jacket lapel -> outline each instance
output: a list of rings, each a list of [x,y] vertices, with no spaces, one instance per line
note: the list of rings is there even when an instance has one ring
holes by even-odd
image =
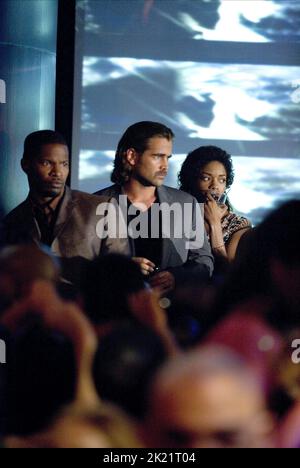
[[[60,207],[55,226],[54,227],[54,238],[53,242],[55,241],[57,237],[59,237],[66,226],[69,220],[72,215],[73,210],[76,203],[72,196],[72,192],[70,188],[66,186],[64,196]]]
[[[135,248],[134,241],[128,234],[128,197],[127,199],[127,204],[125,208],[124,206],[124,211],[125,209],[126,213],[121,209],[119,213],[119,215],[123,218],[118,220],[118,223],[123,223],[127,224],[127,237],[124,239],[119,239],[119,242],[121,250],[125,255],[134,256],[135,256]],[[125,192],[124,192],[122,187],[116,184],[112,187],[112,193],[111,191],[112,198],[116,199],[119,206],[119,196],[122,195],[127,197]],[[125,218],[123,216],[124,214]]]
[[[33,213],[31,203],[29,197],[25,200],[25,201],[22,207],[21,213],[22,221],[20,225],[26,226],[26,230],[28,234],[28,238],[28,239],[32,239],[32,241],[39,245],[41,238],[41,233],[37,222],[33,215]]]
[[[161,268],[163,269],[168,265],[168,261],[170,253],[170,250],[168,246],[170,246],[170,239],[163,237],[162,240],[162,249]],[[166,203],[171,204],[171,201],[167,191],[164,186],[161,186],[157,188],[157,192],[158,202],[161,203]],[[162,223],[163,225],[163,220]]]

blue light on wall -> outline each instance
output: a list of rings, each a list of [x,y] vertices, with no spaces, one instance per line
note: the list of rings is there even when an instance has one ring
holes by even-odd
[[[54,128],[55,108],[55,79],[56,57],[57,14],[58,0],[2,0],[0,7],[0,81],[1,85],[0,114],[0,175],[1,197],[6,211],[10,210],[26,197],[28,189],[26,177],[22,172],[20,166],[24,139],[29,132],[44,128]]]

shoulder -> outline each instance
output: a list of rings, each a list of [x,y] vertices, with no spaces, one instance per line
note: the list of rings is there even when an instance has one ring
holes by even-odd
[[[101,203],[105,202],[109,200],[109,196],[92,194],[76,190],[71,190],[71,198],[74,203],[78,205],[78,204],[82,206],[96,206]]]
[[[95,196],[103,196],[110,197],[118,195],[121,191],[121,187],[116,184],[114,184],[110,186],[100,190],[94,193]]]
[[[159,196],[164,198],[168,198],[171,201],[179,201],[183,203],[195,203],[196,199],[191,195],[181,190],[166,186],[161,186],[159,189]]]
[[[245,217],[237,214],[233,212],[229,212],[225,219],[225,221],[226,219],[229,226],[233,227],[235,226],[240,228],[238,229],[242,229],[248,227],[252,227],[252,225],[250,221]]]

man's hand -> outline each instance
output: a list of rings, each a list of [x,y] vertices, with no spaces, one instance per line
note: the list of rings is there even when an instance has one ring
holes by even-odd
[[[132,257],[132,260],[139,265],[139,266],[141,270],[144,275],[149,275],[154,271],[155,265],[154,263],[147,259],[142,257]]]
[[[149,282],[152,288],[158,290],[159,294],[162,296],[174,289],[175,285],[175,279],[172,273],[171,273],[167,271],[163,271],[153,275],[154,276],[149,279]]]

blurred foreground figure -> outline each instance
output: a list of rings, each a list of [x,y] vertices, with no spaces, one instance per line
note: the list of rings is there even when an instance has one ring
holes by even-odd
[[[230,353],[224,348],[206,347],[197,352],[188,353],[179,358],[172,360],[161,369],[155,379],[149,395],[148,414],[146,418],[146,428],[153,437],[152,441],[153,445],[163,447],[218,448],[245,448],[268,447],[272,445],[270,436],[273,426],[272,419],[266,409],[262,391],[252,374],[236,356]]]
[[[168,355],[167,348],[162,338],[156,333],[148,327],[137,323],[118,324],[105,336],[100,339],[94,362],[93,370],[94,380],[98,394],[104,401],[108,401],[117,405],[132,417],[139,419],[143,417],[146,410],[145,397],[150,383],[154,374],[162,363],[166,360]]]
[[[57,283],[59,278],[59,266],[52,256],[47,254],[36,246],[30,245],[22,245],[18,246],[5,247],[0,254],[0,313],[8,307],[12,305],[14,301],[22,299],[28,292],[32,283],[37,280],[43,280],[48,281],[53,284]]]
[[[10,333],[7,388],[8,392],[6,404],[6,419],[3,434],[4,446],[11,447],[130,447],[141,446],[136,437],[135,426],[116,410],[105,405],[99,400],[92,377],[92,367],[97,346],[97,338],[91,325],[82,312],[75,304],[62,300],[48,281],[37,281],[32,284],[28,295],[3,313],[0,319],[0,325]]]
[[[270,406],[279,419],[285,416],[294,402],[299,401],[299,365],[292,362],[293,342],[300,337],[300,251],[298,247],[300,232],[300,200],[290,200],[270,213],[261,224],[244,235],[239,246],[241,250],[238,258],[218,294],[215,306],[208,318],[208,331],[206,341],[224,345],[234,350],[259,372],[264,381]]]
[[[7,448],[142,448],[142,442],[139,438],[135,425],[124,415],[115,408],[103,405],[98,408],[94,408],[93,411],[84,409],[76,408],[76,406],[71,406],[59,414],[52,424],[46,429],[36,434],[25,437],[11,436],[7,437],[4,441]]]
[[[298,247],[300,234],[300,200],[291,200],[270,213],[260,225],[245,234],[241,243],[241,249],[238,260],[234,265],[221,290],[217,301],[216,308],[223,317],[237,306],[255,300],[264,305],[264,310],[263,318],[272,326],[284,334],[292,329],[300,326],[299,312],[300,302],[300,251]],[[216,322],[216,317],[214,317],[212,327]]]

